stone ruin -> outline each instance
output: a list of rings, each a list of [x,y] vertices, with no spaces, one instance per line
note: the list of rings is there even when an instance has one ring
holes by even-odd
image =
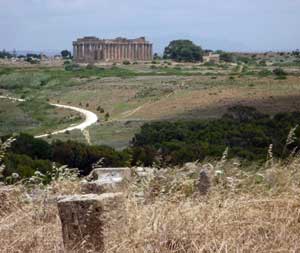
[[[66,252],[104,252],[104,228],[107,224],[106,214],[108,214],[122,205],[123,194],[121,193],[126,185],[130,180],[132,176],[132,169],[128,168],[95,168],[87,178],[81,182],[81,189],[82,195],[63,196],[59,197],[57,202],[62,228],[64,247]],[[144,173],[147,171],[139,169],[139,173]],[[145,174],[140,174],[141,176],[145,176]]]
[[[152,44],[146,40],[144,36],[136,39],[128,39],[119,37],[115,39],[101,39],[94,37],[85,37],[73,42],[73,50],[74,60],[78,63],[86,63],[109,62],[107,61],[116,62],[121,62],[125,60],[134,61],[147,61],[152,60],[153,56],[152,48]]]
[[[81,182],[81,189],[82,195],[63,196],[58,198],[57,203],[62,226],[63,239],[65,252],[104,252],[104,228],[109,226],[109,222],[106,215],[116,212],[123,203],[124,195],[122,193],[134,175],[140,178],[151,177],[155,174],[155,169],[151,168],[141,168],[132,169],[130,168],[95,168],[86,179]],[[204,195],[208,194],[211,184],[209,172],[205,169],[201,169],[199,176],[198,187],[199,194]],[[195,163],[191,166],[197,166]]]
[[[81,195],[63,196],[58,199],[58,207],[60,219],[61,218],[63,239],[65,252],[75,252],[79,253],[92,252],[104,252],[104,239],[103,232],[106,220],[105,217],[105,212],[109,212],[109,210],[114,208],[120,200],[122,193],[106,193],[99,195],[95,194]]]

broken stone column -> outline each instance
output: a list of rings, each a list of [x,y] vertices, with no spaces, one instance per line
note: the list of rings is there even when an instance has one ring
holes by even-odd
[[[64,241],[65,252],[76,252],[80,253],[91,252],[97,252],[99,253],[104,252],[104,238],[103,231],[105,223],[104,213],[114,208],[121,200],[122,193],[107,193],[100,195],[91,194],[85,195],[81,195],[63,196],[58,199],[58,209],[62,225],[63,243]]]
[[[198,186],[198,190],[201,195],[207,195],[209,191],[211,186],[211,181],[208,172],[206,170],[202,170],[200,173],[197,188]]]

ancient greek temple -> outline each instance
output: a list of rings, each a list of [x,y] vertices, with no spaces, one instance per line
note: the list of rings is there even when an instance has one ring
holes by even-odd
[[[146,40],[144,36],[136,39],[132,39],[118,38],[112,40],[104,39],[99,39],[95,37],[85,37],[79,39],[73,43],[73,52],[74,60],[79,63],[83,63],[108,62],[115,62],[127,60],[132,61],[145,61],[152,60],[152,44]]]

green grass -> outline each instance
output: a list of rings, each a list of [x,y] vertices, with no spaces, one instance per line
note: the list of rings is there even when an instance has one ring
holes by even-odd
[[[25,102],[18,103],[14,103],[10,101],[6,100],[0,100],[0,123],[0,135],[3,135],[15,133],[24,132],[32,134],[40,134],[47,133],[53,130],[61,129],[75,123],[82,121],[81,117],[77,114],[70,111],[64,111],[63,113],[59,113],[56,108],[50,105],[46,102],[42,100],[37,99],[33,100],[29,100]]]

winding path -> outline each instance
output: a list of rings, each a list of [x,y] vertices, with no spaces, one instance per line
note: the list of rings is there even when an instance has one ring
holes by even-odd
[[[39,135],[34,137],[37,138],[42,138],[46,137],[50,135],[56,135],[61,133],[65,133],[67,131],[78,130],[82,131],[88,127],[94,124],[98,121],[98,116],[94,113],[90,111],[80,108],[72,106],[67,105],[48,103],[51,105],[56,107],[61,108],[72,110],[80,113],[85,116],[85,121],[77,125],[73,126],[47,134],[45,134]],[[25,101],[24,99],[20,99],[7,96],[0,96],[0,99],[8,99],[14,101],[20,102],[24,102]]]

